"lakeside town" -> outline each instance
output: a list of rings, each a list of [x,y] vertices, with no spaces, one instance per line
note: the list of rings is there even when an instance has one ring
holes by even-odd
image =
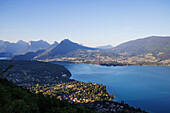
[[[89,109],[91,109],[102,112],[107,112],[120,113],[124,112],[125,113],[129,113],[133,112],[138,113],[145,113],[145,111],[142,111],[140,108],[136,109],[134,107],[130,107],[129,105],[124,103],[123,101],[120,103],[117,102],[112,99],[114,99],[114,95],[107,92],[106,88],[107,87],[102,84],[90,83],[92,82],[86,83],[78,81],[73,81],[69,82],[65,82],[67,83],[48,85],[50,84],[42,85],[36,84],[36,85],[29,88],[30,91],[36,94],[42,94],[45,96],[51,96],[51,97],[55,96],[56,97],[60,100],[66,100],[71,103],[83,106]]]
[[[114,98],[113,94],[109,94],[106,89],[106,86],[105,86],[101,84],[91,83],[92,82],[87,83],[76,81],[70,81],[72,82],[61,83],[63,84],[50,85],[46,85],[40,86],[42,85],[37,84],[34,86],[30,87],[30,90],[34,93],[39,94],[37,93],[41,93],[46,96],[48,95],[53,96],[57,96],[60,100],[63,99],[67,99],[69,102],[74,103],[72,102],[79,103],[85,103],[97,101],[112,101]]]
[[[74,63],[89,64],[96,64],[98,65],[103,64],[116,66],[129,65],[156,65],[154,66],[163,65],[170,65],[170,59],[163,59],[162,57],[164,56],[165,52],[159,52],[155,54],[151,53],[142,54],[136,55],[129,55],[131,54],[127,52],[115,54],[113,51],[113,53],[105,51],[93,50],[79,50],[72,52],[68,54],[65,56],[60,56],[52,59],[48,59],[40,60],[38,61],[44,61],[48,62],[55,61],[70,62]]]

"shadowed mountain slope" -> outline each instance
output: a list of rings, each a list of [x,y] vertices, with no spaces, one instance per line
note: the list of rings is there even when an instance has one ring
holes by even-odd
[[[10,60],[31,60],[38,55],[46,51],[47,50],[39,50],[35,52],[28,52],[23,55],[17,55],[10,58]]]
[[[55,58],[57,56],[62,56],[68,54],[70,52],[72,52],[80,49],[85,50],[95,50],[95,48],[86,47],[73,42],[67,39],[66,39],[62,41],[61,42],[61,43],[57,45],[57,46],[52,49],[45,52],[41,54],[36,58],[40,59],[53,58]]]

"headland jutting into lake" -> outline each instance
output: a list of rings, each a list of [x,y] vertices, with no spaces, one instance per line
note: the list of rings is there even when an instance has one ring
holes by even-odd
[[[4,77],[13,82],[21,86],[28,87],[33,93],[37,94],[41,94],[45,96],[49,95],[49,96],[53,97],[54,96],[61,100],[65,99],[69,101],[70,103],[83,106],[89,109],[100,111],[109,112],[107,111],[114,112],[144,112],[146,111],[142,111],[139,107],[138,109],[131,107],[127,104],[123,103],[124,102],[119,103],[113,100],[114,97],[113,94],[108,93],[105,86],[101,84],[80,82],[79,81],[71,80],[67,79],[69,73],[62,66],[54,64],[40,62],[34,61],[8,61],[2,60],[4,61],[0,61],[3,68],[3,69],[8,66],[8,65],[13,64],[14,68],[9,69],[9,71],[5,73]],[[58,77],[52,78],[50,76],[51,71],[47,68],[55,67],[53,66],[56,66],[56,68],[61,68],[58,70],[62,69],[62,71],[56,75]],[[40,71],[36,75],[34,72],[34,78],[31,74],[35,69],[33,70],[32,67],[40,67],[37,65],[41,65],[41,70],[43,70],[42,72]],[[49,73],[49,75],[45,74],[47,75],[44,77],[48,77],[50,81],[43,82],[43,80],[42,76],[44,76],[43,74],[40,78],[40,75],[46,71],[46,73]],[[29,81],[30,81],[30,84],[26,83],[24,82]],[[62,80],[61,78],[60,80],[60,76],[58,76],[58,74],[61,75]],[[22,64],[24,64],[24,67],[21,67]],[[21,75],[22,75],[25,74],[24,77],[20,76]],[[43,65],[47,65],[44,68]],[[30,80],[33,80],[32,83]],[[60,81],[55,81],[58,80]]]

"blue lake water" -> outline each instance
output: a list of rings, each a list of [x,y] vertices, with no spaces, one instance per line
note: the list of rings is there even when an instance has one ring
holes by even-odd
[[[130,105],[144,109],[147,111],[155,113],[170,113],[170,67],[168,66],[124,66],[108,67],[96,65],[82,64],[63,63],[61,62],[52,62],[63,65],[72,73],[72,77],[70,78],[77,80],[85,82],[95,82],[97,83],[106,85],[107,89],[109,93],[113,93],[115,96],[115,100],[119,101],[123,100]]]
[[[5,60],[9,59],[9,57],[0,57],[0,60]]]

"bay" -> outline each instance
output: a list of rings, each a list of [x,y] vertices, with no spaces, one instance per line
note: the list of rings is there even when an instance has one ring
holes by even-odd
[[[147,111],[155,113],[169,113],[170,111],[170,67],[168,66],[117,66],[113,67],[113,66],[109,67],[97,65],[83,64],[64,63],[62,62],[52,62],[55,63],[60,64],[64,66],[72,73],[72,77],[70,78],[84,82],[93,82],[106,85],[107,89],[109,93],[113,93],[115,97],[115,100],[121,102],[119,101],[123,100],[130,105],[144,109]]]

